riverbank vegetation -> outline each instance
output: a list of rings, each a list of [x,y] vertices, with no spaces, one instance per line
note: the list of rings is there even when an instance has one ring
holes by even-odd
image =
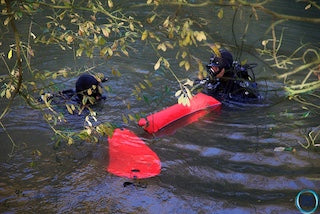
[[[304,22],[316,25],[320,23],[320,17],[315,17],[308,15],[308,11],[320,11],[320,6],[316,1],[308,0],[292,1],[300,7],[304,15],[287,14],[270,7],[272,0],[256,1],[236,0],[199,1],[176,0],[172,1],[158,0],[148,0],[133,3],[129,1],[110,1],[36,0],[19,1],[11,0],[1,0],[1,58],[2,68],[6,70],[1,72],[0,82],[1,86],[0,93],[2,102],[6,101],[6,107],[1,111],[0,122],[3,130],[6,131],[4,119],[9,112],[15,100],[22,100],[29,106],[42,112],[44,119],[58,137],[57,142],[66,142],[70,144],[79,139],[94,142],[98,142],[101,136],[110,135],[114,127],[109,120],[100,122],[96,114],[91,108],[87,107],[84,129],[78,132],[62,130],[58,127],[66,120],[65,115],[55,110],[52,103],[45,96],[48,91],[57,92],[57,78],[68,78],[73,77],[86,70],[94,74],[93,70],[97,59],[109,61],[117,57],[133,57],[136,45],[147,46],[153,50],[156,60],[152,61],[155,72],[159,70],[170,73],[177,82],[179,89],[176,94],[179,102],[187,105],[192,94],[192,81],[178,75],[173,64],[177,63],[179,70],[192,71],[197,71],[200,78],[205,77],[206,73],[202,61],[194,50],[196,48],[205,48],[209,54],[221,46],[228,47],[234,50],[239,61],[243,50],[249,51],[264,60],[276,74],[277,81],[283,81],[288,99],[300,103],[305,110],[305,117],[314,114],[319,115],[320,85],[320,55],[319,44],[302,43],[289,53],[282,51],[286,37],[283,25],[287,22]],[[42,71],[33,66],[32,61],[37,55],[36,49],[58,47],[64,52],[74,56],[74,68],[62,67],[58,70]],[[223,20],[227,13],[233,16],[231,27],[232,41],[222,40],[208,32],[208,19]],[[265,34],[259,47],[249,47],[246,43],[246,36],[252,20],[258,24],[262,16],[270,19],[270,24],[265,30]],[[312,128],[306,136],[306,143],[301,143],[304,148],[311,148],[319,146],[320,126]],[[147,79],[134,86],[131,90],[133,95],[139,100],[144,100],[142,92],[153,85]],[[66,104],[65,108],[70,115],[84,111],[83,105]],[[190,11],[199,10],[208,7],[213,8],[209,17],[202,17]],[[234,34],[234,24],[238,18],[244,23],[240,37]],[[91,68],[77,67],[77,61],[84,58],[93,62]],[[124,122],[139,120],[139,114],[122,115]],[[110,68],[110,75],[121,76],[121,72],[115,68]],[[144,8],[144,15],[135,13],[135,8]],[[44,102],[38,101],[40,96],[44,97]],[[11,140],[14,148],[16,142]],[[110,89],[107,85],[106,90]]]

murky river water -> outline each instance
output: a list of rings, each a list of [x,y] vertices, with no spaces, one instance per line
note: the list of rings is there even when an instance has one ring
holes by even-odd
[[[176,100],[173,95],[178,85],[170,74],[154,73],[153,66],[157,57],[149,57],[147,61],[145,56],[153,56],[152,52],[144,47],[143,43],[137,42],[136,48],[140,51],[129,58],[115,59],[96,68],[96,72],[102,72],[111,78],[107,84],[113,89],[107,95],[107,99],[96,107],[98,121],[109,121],[129,128],[139,136],[158,154],[162,164],[162,171],[159,176],[139,181],[124,187],[125,182],[132,181],[109,174],[104,170],[108,163],[108,141],[98,144],[78,143],[74,145],[56,147],[52,132],[38,111],[28,108],[20,100],[15,102],[11,111],[3,123],[18,146],[9,159],[11,144],[5,132],[0,130],[1,147],[0,154],[0,213],[69,213],[73,212],[88,213],[102,212],[109,213],[299,213],[295,205],[295,197],[301,189],[312,189],[320,194],[320,153],[304,150],[298,143],[304,141],[303,134],[319,124],[314,116],[303,118],[305,111],[297,104],[287,100],[279,82],[267,80],[269,93],[264,93],[265,99],[261,105],[224,105],[219,112],[213,112],[196,122],[171,133],[158,136],[151,136],[147,134],[133,122],[125,125],[122,121],[122,114],[143,112],[147,114],[173,104]],[[62,53],[57,49],[53,48],[45,51],[36,50],[38,56],[33,63],[39,69],[58,70],[65,67],[74,67],[73,55]],[[286,42],[291,43],[287,50],[296,46],[295,38],[305,38],[315,42],[319,35],[309,24],[290,23],[288,31],[293,33]],[[148,104],[143,101],[137,101],[131,93],[134,85],[147,78],[152,82],[154,87],[144,92],[150,99],[165,96],[156,102]],[[256,73],[259,84],[265,89],[264,77],[268,77],[272,72],[260,62]],[[84,125],[84,117],[71,115],[68,119],[68,128],[78,130]],[[229,32],[221,31],[222,26],[213,23],[208,24],[214,33],[219,29],[221,37],[232,43]],[[263,36],[251,33],[248,38],[250,46],[259,45]],[[123,77],[110,77],[110,70],[112,66],[120,70]],[[185,73],[176,65],[177,74],[181,77],[194,77],[195,73]],[[250,32],[261,32],[268,22],[264,21],[259,26],[254,25]],[[296,152],[289,151],[275,152],[274,147],[294,147]],[[72,88],[76,78],[63,82],[63,87]],[[207,53],[200,50],[198,57],[206,62],[208,58]],[[201,8],[198,12],[205,16],[211,10]],[[88,60],[88,64],[82,61],[77,64],[90,66],[93,61]],[[32,153],[37,149],[43,154],[38,157]],[[252,56],[244,52],[243,57],[255,60]],[[233,18],[226,18],[221,22],[230,23]],[[277,3],[280,9],[288,8],[281,3]],[[131,109],[127,110],[127,103],[131,103]]]

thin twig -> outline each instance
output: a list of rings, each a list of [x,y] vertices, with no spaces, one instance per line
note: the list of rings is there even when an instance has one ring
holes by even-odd
[[[11,156],[14,150],[14,148],[18,147],[17,146],[14,141],[10,134],[8,132],[6,128],[0,120],[0,125],[7,135],[12,144],[11,154],[10,152]]]

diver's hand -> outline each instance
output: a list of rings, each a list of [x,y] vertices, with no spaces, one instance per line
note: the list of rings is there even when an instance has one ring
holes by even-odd
[[[197,85],[202,86],[209,82],[209,78],[207,78],[200,80],[201,79],[197,79],[194,81],[194,85]]]

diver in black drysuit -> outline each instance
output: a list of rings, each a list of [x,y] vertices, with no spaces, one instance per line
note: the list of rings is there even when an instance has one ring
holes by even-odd
[[[244,103],[256,101],[261,98],[259,94],[258,89],[252,69],[257,65],[255,64],[251,64],[241,65],[237,62],[233,60],[232,54],[228,51],[224,49],[219,49],[219,53],[217,55],[216,53],[211,56],[210,61],[208,65],[206,65],[208,76],[206,79],[199,80],[195,80],[195,84],[202,86],[202,92],[213,97],[222,102],[225,101],[229,101],[244,102]],[[248,75],[248,70],[252,70],[252,76]]]
[[[58,97],[61,99],[65,100],[69,100],[84,104],[93,104],[103,99],[106,99],[106,97],[102,95],[102,90],[101,83],[107,81],[108,77],[98,81],[93,75],[87,74],[82,74],[77,80],[75,85],[75,89],[70,89],[61,91],[55,94],[52,94],[48,95],[46,99],[49,100],[54,99],[52,98]],[[44,99],[42,94],[41,99],[42,100]],[[84,98],[88,98],[85,101]],[[90,88],[90,92],[89,94],[89,90]]]

